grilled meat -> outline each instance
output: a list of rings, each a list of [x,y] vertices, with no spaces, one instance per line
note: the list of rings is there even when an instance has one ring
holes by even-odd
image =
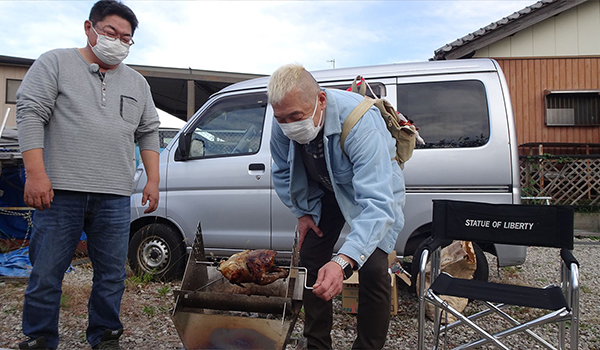
[[[219,268],[224,277],[228,279],[231,283],[242,285],[239,283],[254,283],[260,285],[264,285],[269,284],[280,278],[287,278],[289,271],[274,266],[274,259],[277,252],[273,250],[247,250],[233,255],[229,259],[220,263]]]

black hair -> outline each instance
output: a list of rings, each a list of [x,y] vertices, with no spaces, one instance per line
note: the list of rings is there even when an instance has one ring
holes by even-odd
[[[130,8],[119,1],[113,0],[100,0],[94,4],[90,12],[89,19],[93,24],[103,20],[108,16],[112,15],[116,15],[126,20],[130,23],[132,30],[132,36],[138,26],[138,22],[137,18],[133,12]]]

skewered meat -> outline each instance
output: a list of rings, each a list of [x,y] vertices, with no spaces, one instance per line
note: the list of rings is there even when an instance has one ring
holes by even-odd
[[[280,278],[287,278],[289,271],[274,266],[274,259],[277,252],[273,250],[246,250],[232,255],[229,259],[220,263],[219,269],[224,276],[232,283],[240,285],[240,283],[247,283],[251,282],[260,285],[265,285],[271,283]]]

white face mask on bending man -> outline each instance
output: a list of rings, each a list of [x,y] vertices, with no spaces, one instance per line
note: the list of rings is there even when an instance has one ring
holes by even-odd
[[[288,138],[297,142],[301,144],[306,144],[314,140],[322,128],[324,120],[323,115],[323,110],[321,110],[319,125],[315,126],[314,119],[318,105],[318,94],[317,96],[314,109],[311,117],[301,120],[288,123],[278,123],[284,133]]]

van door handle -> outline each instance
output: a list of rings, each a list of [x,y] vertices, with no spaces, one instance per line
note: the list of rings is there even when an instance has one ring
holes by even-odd
[[[262,171],[264,172],[266,168],[265,165],[266,164],[258,163],[253,163],[249,165],[249,171]]]
[[[261,163],[253,163],[249,164],[249,172],[248,170],[249,175],[250,175],[254,176],[257,181],[260,181],[262,176],[265,172],[266,167],[265,164]]]

